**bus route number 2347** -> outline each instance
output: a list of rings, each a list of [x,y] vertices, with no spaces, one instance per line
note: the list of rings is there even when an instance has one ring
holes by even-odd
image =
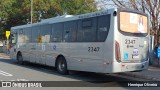
[[[100,47],[88,47],[88,52],[99,52]]]
[[[131,40],[127,39],[125,40],[125,44],[135,44],[135,40]]]

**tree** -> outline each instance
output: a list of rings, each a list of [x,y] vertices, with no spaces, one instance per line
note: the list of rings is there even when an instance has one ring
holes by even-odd
[[[5,27],[2,26],[6,25],[6,21],[8,16],[8,12],[12,12],[12,3],[15,1],[9,0],[0,0],[0,39],[4,37],[5,31]]]
[[[74,15],[86,13],[96,11],[97,9],[96,5],[94,0],[33,0],[33,16],[32,18],[34,23],[39,21],[41,19],[45,19],[65,14],[65,13]],[[0,36],[2,36],[4,37],[5,30],[9,30],[10,28],[14,26],[23,25],[28,23],[32,20],[30,20],[31,14],[30,16],[31,4],[31,0],[0,0]]]
[[[160,43],[160,38],[159,39],[156,37],[160,34],[158,33],[159,29],[159,21],[160,5],[160,1],[158,0],[112,0],[118,7],[123,8],[131,8],[136,10],[141,11],[148,14],[150,22],[150,27],[151,25],[150,29],[150,33],[154,35],[155,35],[155,39],[156,40],[158,40],[158,41],[157,43],[157,41],[154,42],[156,43],[154,44]]]
[[[58,2],[61,6],[61,10],[62,10],[61,14],[64,14],[62,13],[67,12],[69,14],[73,14],[74,15],[86,13],[96,11],[97,9],[96,10],[96,5],[94,1],[95,0],[58,0]]]

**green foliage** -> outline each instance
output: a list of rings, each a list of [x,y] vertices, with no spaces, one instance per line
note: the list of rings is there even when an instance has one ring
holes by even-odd
[[[54,17],[58,15],[62,15],[65,14],[65,13],[74,15],[86,13],[96,11],[97,9],[95,4],[93,3],[96,1],[92,0],[33,0],[33,18],[32,16],[33,22],[38,22],[40,18],[40,12],[41,14],[41,19],[44,19]],[[25,24],[29,23],[31,20],[30,21],[31,14],[30,16],[31,10],[31,0],[0,0],[0,38],[4,37],[5,30],[9,30],[11,27]]]

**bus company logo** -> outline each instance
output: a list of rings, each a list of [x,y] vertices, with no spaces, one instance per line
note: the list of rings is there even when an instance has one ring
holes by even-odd
[[[2,87],[12,87],[11,84],[11,82],[2,82]]]
[[[53,50],[56,50],[56,45],[53,45]]]

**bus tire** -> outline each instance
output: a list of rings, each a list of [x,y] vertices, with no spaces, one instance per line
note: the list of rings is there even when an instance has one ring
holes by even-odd
[[[18,53],[17,56],[17,60],[18,64],[21,64],[22,66],[23,62],[23,58],[21,53]]]
[[[68,74],[67,65],[67,63],[64,57],[59,57],[57,60],[56,66],[57,70],[60,74],[64,74],[62,75]]]

